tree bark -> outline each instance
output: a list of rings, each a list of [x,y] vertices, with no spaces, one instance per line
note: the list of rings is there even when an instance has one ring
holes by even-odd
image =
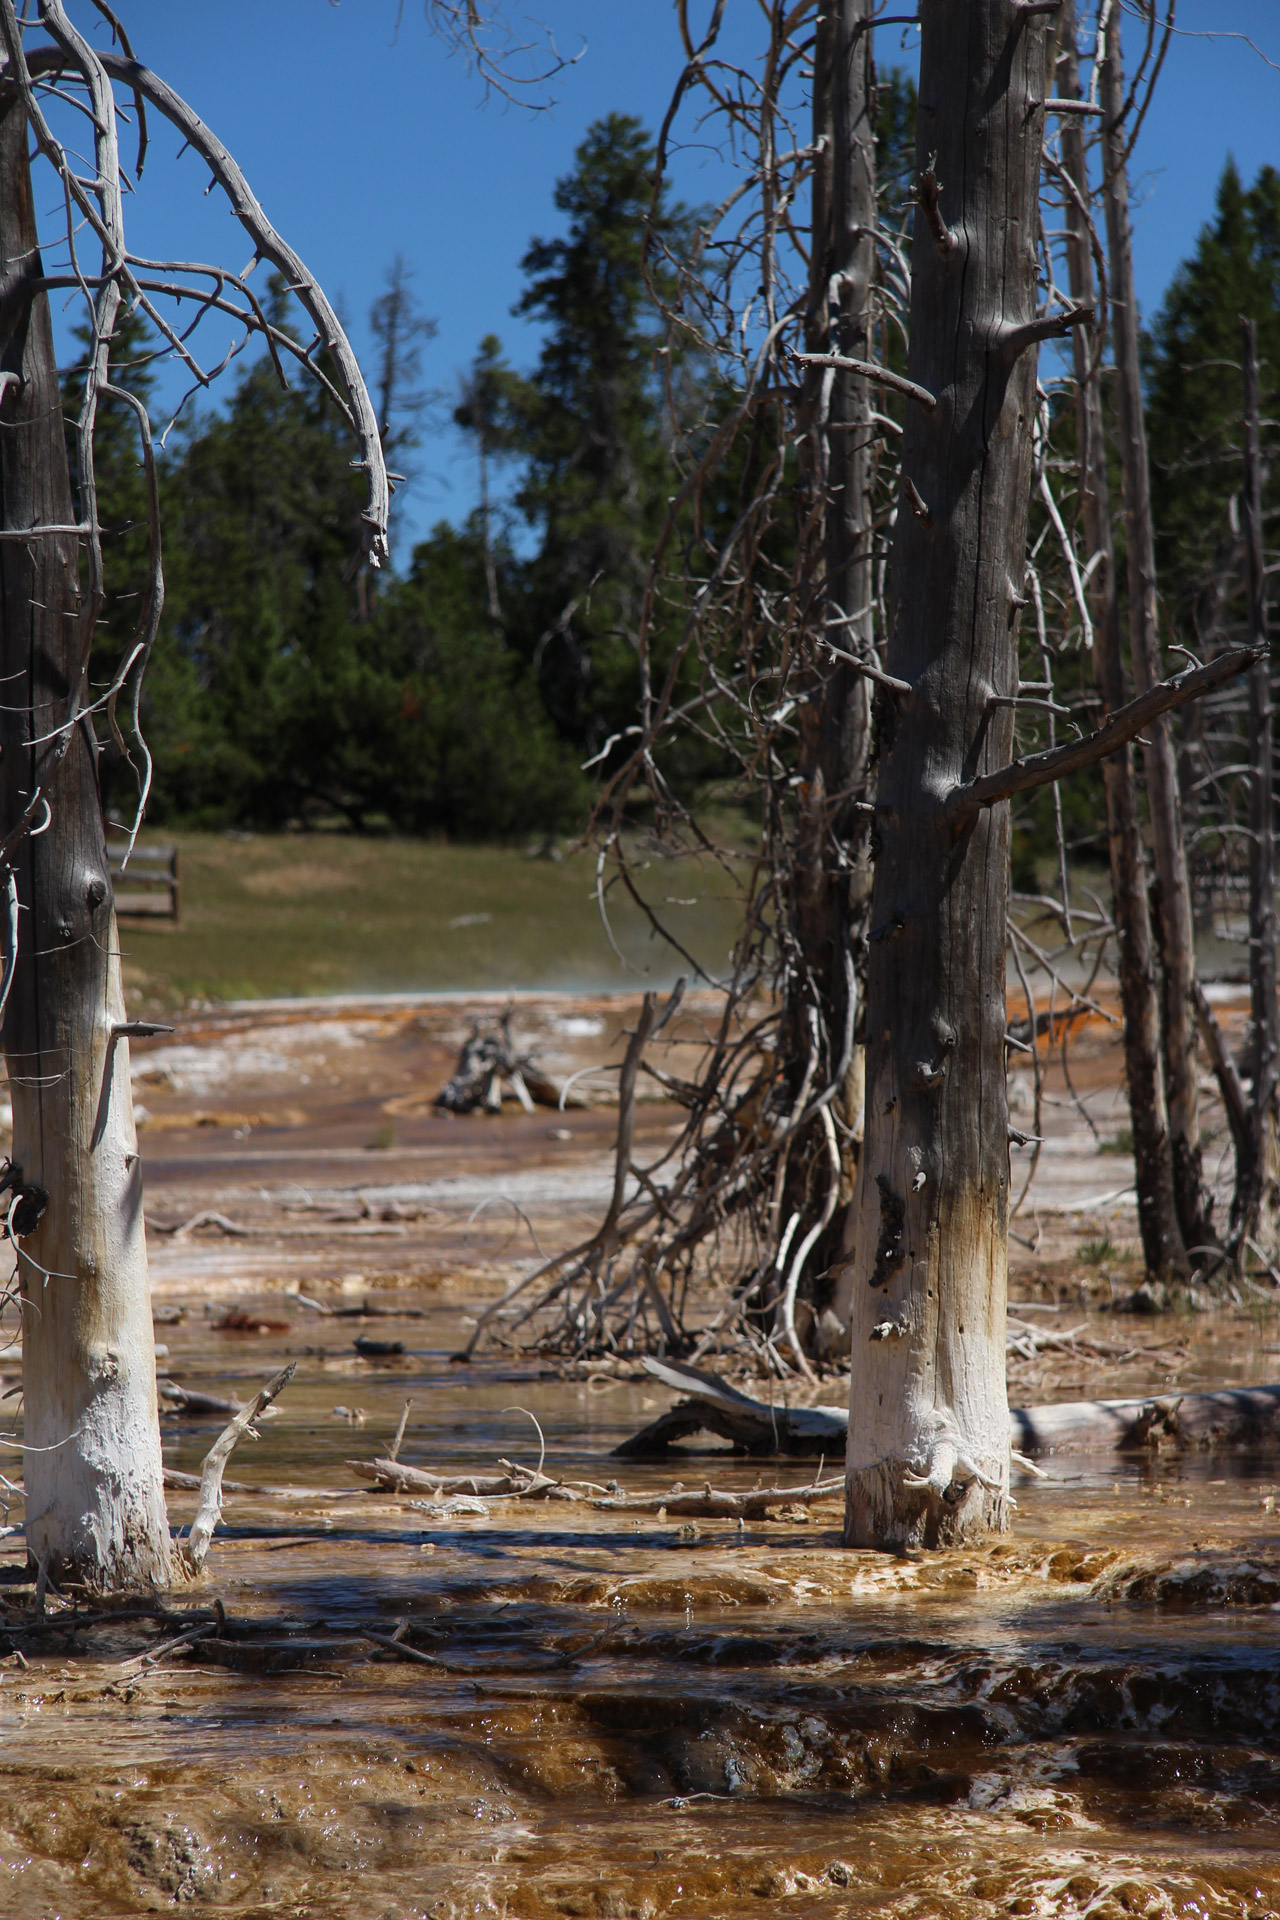
[[[1274,850],[1273,729],[1263,541],[1259,389],[1255,322],[1242,316],[1244,471],[1241,504],[1247,572],[1249,642],[1264,650],[1249,674],[1250,799],[1249,804],[1249,925],[1252,1089],[1249,1108],[1248,1151],[1237,1171],[1234,1222],[1238,1234],[1252,1238],[1269,1261],[1280,1245],[1280,1147],[1277,1106],[1280,1089],[1280,1020],[1277,1009],[1277,979]]]
[[[856,803],[866,798],[871,738],[870,682],[846,661],[823,662],[822,646],[799,718],[800,819],[796,845],[794,910],[801,964],[787,1053],[804,1070],[806,1003],[820,1006],[831,1052],[827,1076],[837,1068],[863,972],[870,891],[869,835]],[[875,268],[876,186],[871,0],[824,0],[817,28],[814,89],[814,138],[823,142],[823,159],[815,175],[806,347],[867,360]],[[876,442],[868,382],[848,369],[811,369],[807,379],[807,440],[812,492],[823,501],[822,573],[812,615],[844,652],[874,663],[872,487]],[[836,1104],[841,1118],[854,1135],[861,1127],[863,1056],[860,1044],[851,1051]]]
[[[1128,1098],[1133,1138],[1138,1215],[1146,1269],[1164,1281],[1187,1281],[1191,1273],[1177,1213],[1161,1057],[1160,1015],[1152,947],[1147,871],[1132,753],[1128,746],[1101,765],[1106,805]],[[1122,640],[1099,373],[1089,369],[1089,340],[1083,328],[1073,333],[1081,506],[1090,556],[1102,554],[1088,584],[1094,630],[1094,674],[1105,718],[1126,703]],[[1088,184],[1083,131],[1079,117],[1063,117],[1061,133],[1063,159],[1082,204],[1067,200],[1069,282],[1073,304],[1093,307],[1096,290],[1087,214]],[[1080,98],[1074,4],[1069,0],[1062,17],[1059,97]]]
[[[1125,101],[1118,6],[1109,13],[1101,82],[1106,177],[1105,192],[1119,432],[1119,452],[1126,526],[1131,661],[1137,692],[1143,693],[1163,677],[1160,653],[1154,537],[1140,371],[1138,317],[1133,274],[1123,113]],[[1169,719],[1161,717],[1148,729],[1144,751],[1155,872],[1159,889],[1160,952],[1163,980],[1163,1039],[1166,1095],[1175,1199],[1185,1247],[1201,1247],[1212,1241],[1211,1202],[1203,1183],[1195,1060],[1195,968],[1194,925],[1182,827],[1176,758]]]
[[[118,944],[97,777],[97,748],[89,721],[59,732],[82,674],[78,542],[75,533],[9,538],[13,530],[74,525],[60,395],[47,298],[32,286],[41,274],[23,108],[14,92],[0,88],[0,368],[13,376],[0,401],[0,656],[6,697],[0,710],[0,838],[13,834],[37,789],[50,809],[46,832],[21,837],[11,856],[18,897],[19,954],[2,1032],[13,1106],[15,1174],[28,1200],[10,1213],[17,1249],[23,1329],[26,1533],[30,1554],[57,1579],[73,1577],[103,1589],[166,1583],[170,1572],[170,1541],[164,1499],[140,1169],[133,1118]]]
[[[1036,368],[1035,344],[1016,332],[1035,318],[1038,187],[1046,75],[1046,20],[1003,0],[924,0],[917,142],[920,198],[914,233],[909,377],[938,397],[935,409],[911,408],[904,438],[904,486],[895,535],[889,673],[911,685],[882,726],[868,984],[866,1121],[848,1283],[853,1344],[845,1538],[851,1544],[942,1544],[1007,1526],[1009,1455],[1005,1360],[1009,1157],[1005,1075],[1005,951],[1009,840],[1007,802],[957,820],[946,808],[952,787],[1011,759],[1013,712],[990,699],[1017,691],[1017,607],[1022,598]]]

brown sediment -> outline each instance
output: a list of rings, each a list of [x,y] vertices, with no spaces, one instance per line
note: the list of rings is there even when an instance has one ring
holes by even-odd
[[[1280,1911],[1280,1677],[1272,1609],[1280,1595],[1280,1462],[1247,1452],[1051,1460],[1049,1481],[1019,1483],[1012,1534],[985,1546],[897,1557],[841,1548],[837,1502],[788,1505],[772,1520],[616,1510],[458,1495],[449,1481],[532,1472],[545,1434],[547,1474],[645,1496],[812,1481],[814,1465],[760,1467],[722,1447],[675,1455],[659,1468],[608,1460],[609,1449],[660,1410],[669,1396],[631,1363],[576,1374],[512,1352],[453,1367],[470,1316],[534,1256],[525,1222],[493,1205],[467,1226],[478,1193],[513,1190],[545,1245],[590,1216],[593,1166],[608,1187],[609,1112],[566,1116],[567,1144],[520,1117],[410,1120],[391,1149],[363,1146],[391,1070],[406,1062],[427,1097],[452,1062],[441,1016],[407,1012],[341,1046],[314,1036],[287,1055],[313,1124],[241,1141],[164,1124],[211,1094],[148,1086],[148,1206],[170,1224],[206,1209],[264,1229],[246,1240],[209,1227],[152,1241],[164,1305],[165,1367],[192,1397],[241,1402],[289,1359],[299,1367],[277,1417],[235,1455],[235,1486],[279,1489],[272,1497],[229,1491],[203,1579],[145,1618],[120,1616],[71,1631],[56,1593],[36,1630],[21,1536],[0,1540],[0,1911],[19,1920],[97,1920],[180,1907],[331,1920],[459,1916],[827,1917],[1196,1914],[1239,1919]],[[1133,1290],[1133,1215],[1043,1213],[1047,1250],[1015,1274],[1014,1298],[1064,1309],[1025,1317],[1081,1339],[1014,1359],[1040,1399],[1165,1394],[1275,1376],[1280,1330],[1261,1305],[1145,1320],[1098,1310]],[[1046,1198],[1123,1186],[1125,1162],[1088,1148],[1051,1155]],[[413,1403],[398,1460],[447,1484],[401,1496],[360,1485],[345,1461],[387,1456],[408,1397]],[[166,1412],[166,1467],[194,1475],[227,1414]],[[284,1298],[296,1292],[330,1307],[372,1303],[405,1354],[370,1361],[353,1348],[361,1324]],[[1105,1088],[1117,1053],[1103,1023],[1079,1039],[1079,1086]],[[396,1237],[276,1236],[275,1225],[368,1222],[405,1228]],[[267,1022],[225,1018],[229,1039],[258,1046]],[[230,1303],[267,1332],[216,1330]],[[169,1491],[174,1526],[190,1522],[194,1491]],[[670,1111],[654,1104],[637,1118],[660,1139]],[[790,1396],[837,1401],[839,1380]],[[342,1083],[316,1087],[326,1053]],[[281,1085],[264,1072],[245,1105]]]

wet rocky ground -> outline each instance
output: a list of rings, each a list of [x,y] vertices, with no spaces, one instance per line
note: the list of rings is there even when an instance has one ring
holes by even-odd
[[[0,1541],[0,1913],[82,1920],[172,1909],[382,1920],[427,1916],[688,1916],[1268,1915],[1280,1913],[1280,1458],[1208,1452],[1050,1459],[1048,1479],[1020,1482],[1013,1532],[981,1548],[899,1558],[843,1549],[838,1504],[784,1505],[770,1521],[689,1520],[596,1507],[605,1491],[809,1482],[816,1463],[749,1463],[716,1446],[659,1464],[612,1461],[609,1450],[668,1402],[663,1389],[628,1366],[578,1375],[502,1351],[456,1365],[476,1313],[537,1251],[594,1219],[609,1166],[610,1109],[451,1121],[429,1109],[467,1024],[458,1007],[383,1009],[308,1021],[276,1010],[207,1017],[137,1058],[162,1373],[189,1396],[244,1397],[288,1358],[299,1370],[258,1439],[235,1454],[225,1517],[202,1580],[130,1618],[52,1592],[38,1621],[20,1532]],[[1140,1392],[1280,1378],[1280,1322],[1260,1294],[1200,1315],[1132,1316],[1132,1230],[1122,1153],[1101,1154],[1075,1109],[1064,1106],[1013,1286],[1022,1322],[1064,1337],[1012,1357],[1012,1399]],[[574,1501],[388,1495],[363,1484],[348,1463],[385,1454],[409,1400],[401,1460],[439,1473],[493,1473],[502,1459],[536,1465],[544,1436],[547,1473],[579,1487]],[[523,1012],[562,1074],[615,1059],[625,1004],[544,1002]],[[226,1416],[182,1412],[171,1394],[164,1419],[167,1465],[193,1473]],[[1112,1124],[1105,1035],[1078,1059],[1077,1090]],[[640,1142],[666,1139],[673,1115],[659,1102],[642,1108]],[[171,1492],[174,1526],[190,1519],[194,1495]],[[371,1335],[404,1350],[370,1357],[354,1341]]]

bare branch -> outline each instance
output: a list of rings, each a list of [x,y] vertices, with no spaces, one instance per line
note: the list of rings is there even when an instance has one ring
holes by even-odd
[[[937,408],[937,398],[922,386],[873,363],[833,353],[823,354],[792,352],[789,357],[800,364],[832,368],[853,373],[912,399],[930,412]]]
[[[236,1414],[207,1454],[203,1463],[197,1511],[182,1549],[189,1571],[194,1575],[202,1568],[221,1514],[222,1481],[226,1465],[239,1442],[247,1434],[253,1435],[253,1423],[288,1384],[296,1371],[296,1362],[291,1362],[259,1390],[251,1403]]]
[[[370,500],[364,511],[364,550],[375,567],[388,556],[389,487],[375,410],[347,335],[326,295],[299,256],[274,229],[250,189],[243,173],[226,147],[175,90],[142,64],[117,53],[101,52],[94,56],[107,75],[146,97],[181,133],[206,162],[260,255],[278,268],[315,324],[320,342],[332,359],[349,408],[360,451],[360,467],[366,474]],[[61,49],[40,49],[27,58],[31,74],[47,72],[66,63]]]
[[[1019,761],[954,787],[945,803],[945,811],[955,819],[1057,780],[1103,760],[1135,738],[1148,722],[1197,698],[1247,670],[1259,656],[1255,648],[1232,649],[1204,667],[1189,670],[1160,683],[1115,712],[1100,729],[1082,738]]]

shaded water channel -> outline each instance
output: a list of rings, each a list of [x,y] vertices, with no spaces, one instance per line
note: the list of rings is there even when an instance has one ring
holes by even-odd
[[[987,1915],[1268,1915],[1280,1913],[1280,1535],[1275,1510],[1280,1461],[1215,1454],[1050,1461],[1051,1479],[1022,1483],[1013,1534],[984,1548],[900,1559],[841,1548],[838,1505],[785,1508],[770,1522],[684,1522],[566,1503],[401,1500],[360,1486],[346,1462],[386,1452],[406,1396],[414,1401],[401,1459],[437,1471],[492,1472],[499,1457],[537,1462],[536,1414],[554,1475],[637,1490],[810,1479],[813,1465],[746,1462],[721,1449],[653,1466],[609,1461],[608,1450],[668,1400],[651,1382],[541,1378],[533,1366],[451,1366],[465,1322],[441,1294],[403,1290],[385,1302],[421,1315],[361,1324],[291,1312],[292,1326],[267,1334],[216,1332],[194,1298],[182,1322],[161,1328],[170,1372],[190,1390],[245,1394],[288,1356],[299,1364],[278,1416],[231,1464],[235,1481],[310,1490],[311,1499],[231,1495],[204,1579],[168,1602],[175,1618],[21,1636],[3,1626],[32,1601],[19,1537],[0,1542],[0,1911],[7,1916],[114,1916],[173,1908],[377,1920],[456,1916]],[[1239,1377],[1275,1378],[1274,1328],[1238,1318],[1212,1326],[1212,1347]],[[166,1417],[166,1462],[193,1472],[223,1420]],[[136,1656],[176,1637],[187,1608],[225,1608],[218,1631],[146,1668]],[[360,1331],[404,1342],[404,1355],[370,1361],[352,1349]],[[361,1631],[393,1636],[432,1663],[407,1659]],[[175,1525],[190,1516],[192,1495],[170,1494]]]

